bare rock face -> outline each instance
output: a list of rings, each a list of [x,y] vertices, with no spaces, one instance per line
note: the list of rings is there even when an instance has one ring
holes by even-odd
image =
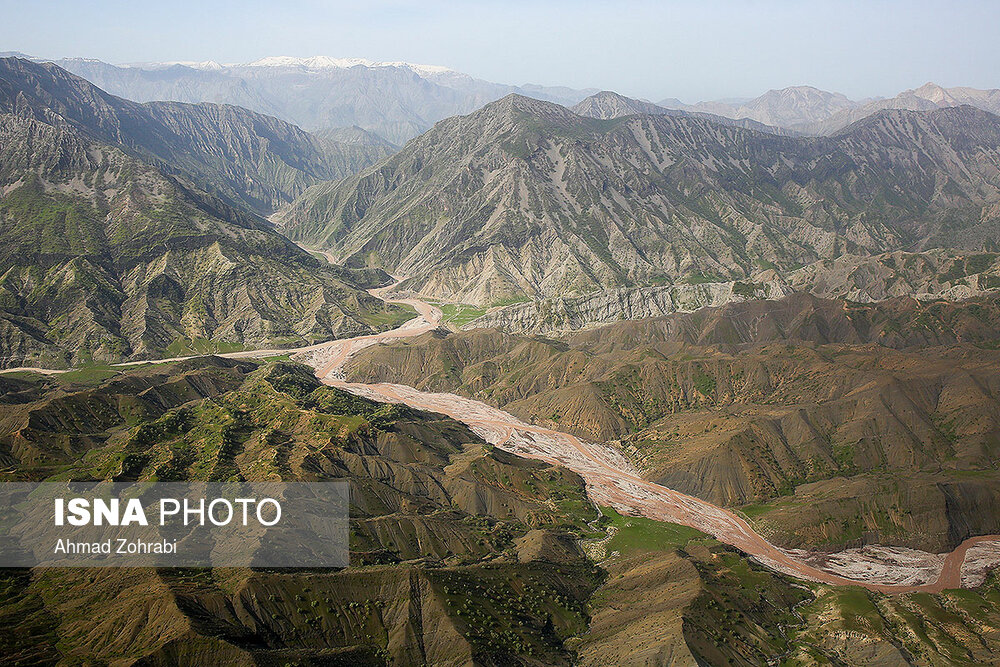
[[[767,279],[761,282],[735,282],[672,285],[668,287],[654,287],[607,290],[580,297],[557,297],[499,308],[468,324],[465,328],[498,328],[506,331],[523,333],[562,332],[575,330],[598,324],[657,317],[677,312],[692,312],[704,307],[761,299],[780,299],[793,291],[771,271],[761,277]]]

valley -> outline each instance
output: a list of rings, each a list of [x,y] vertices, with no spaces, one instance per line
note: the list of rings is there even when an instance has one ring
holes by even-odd
[[[885,581],[850,578],[819,569],[795,558],[789,551],[776,548],[755,532],[745,520],[716,506],[648,481],[638,476],[621,453],[608,447],[584,442],[574,436],[554,430],[529,425],[502,411],[454,394],[434,394],[417,391],[405,385],[382,383],[374,385],[347,382],[341,379],[343,366],[359,347],[351,340],[330,345],[331,352],[324,355],[316,373],[325,383],[370,398],[404,404],[414,408],[445,414],[470,426],[487,441],[518,455],[564,466],[582,476],[588,483],[588,493],[595,503],[614,507],[620,511],[695,528],[737,548],[776,570],[801,578],[836,585],[854,584],[889,593],[926,591],[935,592],[963,586],[963,568],[968,550],[980,544],[1000,546],[1000,535],[980,536],[967,539],[949,554],[929,580],[906,584],[890,583],[915,578],[909,569],[873,568]],[[418,324],[364,339],[363,346],[422,334],[440,324],[441,312],[425,304],[417,309],[422,314]],[[316,367],[316,357],[310,357],[307,362]],[[416,306],[420,301],[410,299],[405,302]],[[856,568],[860,556],[852,557]],[[880,557],[871,559],[877,564]]]
[[[405,40],[382,10],[365,7],[314,28],[348,49],[353,35],[396,34],[402,50],[387,60],[306,55],[310,30],[296,32],[295,56],[268,56],[250,39],[238,59],[131,62],[0,54],[0,482],[335,482],[350,489],[344,568],[0,568],[0,663],[13,665],[478,666],[974,667],[1000,663],[1000,97],[988,88],[882,83],[883,98],[754,79],[750,59],[739,84],[765,94],[688,103],[575,86],[495,83],[449,67],[404,61]],[[515,77],[532,59],[508,39],[502,71]],[[0,543],[8,540],[15,508],[0,508]],[[613,59],[612,24],[594,46]],[[643,80],[684,75],[671,61]],[[378,30],[349,28],[361,11]],[[204,49],[226,42],[217,30]]]
[[[530,425],[500,410],[459,395],[422,392],[405,385],[388,383],[366,384],[343,381],[343,367],[360,349],[423,335],[441,326],[441,310],[415,298],[393,298],[390,291],[405,280],[401,279],[389,287],[371,290],[373,296],[414,307],[419,316],[392,331],[295,349],[240,352],[217,355],[221,358],[265,358],[281,353],[315,367],[317,377],[326,384],[369,399],[405,405],[413,409],[446,415],[464,424],[489,443],[517,455],[570,469],[587,481],[587,494],[596,505],[611,506],[623,513],[692,527],[744,552],[766,566],[801,579],[835,585],[858,585],[882,593],[935,592],[964,587],[984,568],[1000,565],[1000,549],[996,549],[994,559],[979,563],[975,572],[965,566],[967,553],[979,545],[1000,547],[1000,535],[981,535],[965,540],[939,562],[928,567],[932,554],[917,555],[912,565],[886,566],[893,562],[874,547],[867,554],[855,553],[850,557],[852,578],[821,566],[837,560],[835,553],[807,559],[796,552],[774,546],[754,530],[747,521],[732,512],[641,478],[620,451],[548,428]],[[160,360],[157,364],[191,360],[191,356]],[[35,369],[18,367],[5,372],[23,372]]]

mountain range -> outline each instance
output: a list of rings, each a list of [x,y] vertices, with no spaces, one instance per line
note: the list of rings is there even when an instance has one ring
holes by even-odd
[[[749,100],[704,102],[688,105],[672,98],[661,101],[659,106],[693,112],[704,112],[734,119],[747,119],[808,135],[830,135],[863,118],[885,109],[897,109],[918,111],[968,105],[994,113],[1000,113],[1000,89],[981,90],[968,87],[945,88],[930,82],[918,88],[904,91],[891,98],[854,101],[839,93],[832,93],[809,86],[795,86],[769,91],[758,97]]]
[[[294,126],[235,107],[165,103],[142,105],[116,98],[53,65],[0,58],[0,364],[9,366],[107,361],[161,355],[169,348],[183,353],[193,345],[254,346],[318,340],[392,325],[399,311],[363,292],[386,275],[356,275],[324,264],[279,235],[261,216],[309,184],[346,166],[334,159],[333,143],[311,137]]]
[[[9,113],[29,114],[44,122],[56,113],[61,121],[104,142],[121,144],[145,159],[154,161],[163,168],[181,171],[195,179],[200,187],[214,189],[231,204],[242,205],[266,216],[314,183],[342,178],[393,152],[393,146],[357,131],[346,141],[349,127],[317,138],[291,124],[235,106],[228,105],[161,102],[136,103],[112,95],[54,65],[3,58],[3,87],[0,108]]]
[[[768,125],[749,118],[734,118],[701,111],[688,111],[663,107],[649,102],[626,97],[612,91],[602,91],[586,98],[569,109],[580,116],[602,119],[609,119],[632,115],[669,115],[681,117],[696,117],[705,119],[717,124],[741,127],[773,134],[792,136],[797,133],[775,125]]]
[[[56,64],[117,96],[141,102],[165,100],[193,103],[210,102],[236,105],[290,122],[308,131],[357,126],[373,132],[395,144],[401,144],[430,128],[436,122],[447,117],[468,112],[512,92],[570,105],[596,91],[531,85],[513,86],[484,81],[444,67],[397,62],[374,62],[362,59],[318,56],[309,58],[270,57],[246,64],[190,63],[152,63],[118,66],[91,59],[74,58],[53,60]]]
[[[764,267],[786,271],[844,254],[873,255],[891,250],[948,247],[976,251],[997,249],[1000,188],[996,170],[1000,153],[1000,117],[969,106],[919,112],[884,110],[827,139],[787,137],[716,123],[700,116],[632,115],[605,120],[582,117],[556,104],[511,95],[472,114],[443,121],[388,159],[343,181],[313,186],[278,217],[289,238],[325,249],[346,266],[380,268],[409,277],[407,285],[426,294],[484,305],[528,297],[581,294],[601,289],[670,283],[746,279]]]
[[[429,129],[436,122],[450,116],[468,113],[511,92],[572,107],[598,91],[555,86],[509,85],[489,82],[442,66],[396,62],[377,62],[359,58],[269,56],[249,63],[230,63],[178,61],[114,65],[90,58],[64,58],[51,61],[117,96],[140,102],[167,100],[192,103],[207,102],[236,105],[293,123],[308,131],[358,126],[399,145]],[[1000,90],[941,86],[929,83],[888,98],[853,100],[840,93],[824,91],[811,86],[793,86],[770,90],[755,98],[714,100],[688,104],[671,97],[656,103],[636,99],[626,104],[636,113],[664,113],[661,109],[705,115],[718,121],[726,117],[744,127],[787,134],[830,135],[882,109],[926,110],[965,105],[1000,114]],[[606,118],[623,114],[620,102],[608,103],[606,90],[574,110],[581,115]],[[0,56],[15,56],[40,61],[44,60],[15,52],[0,52]]]

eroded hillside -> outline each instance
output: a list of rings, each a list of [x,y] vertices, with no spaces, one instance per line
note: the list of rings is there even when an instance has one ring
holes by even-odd
[[[389,279],[386,275],[346,271],[317,260],[275,232],[265,220],[193,184],[196,179],[162,166],[133,145],[128,118],[106,111],[117,100],[57,69],[4,58],[0,74],[0,260],[0,366],[50,366],[151,357],[201,350],[232,350],[247,346],[284,346],[388,328],[407,316],[402,311],[368,295],[364,289]],[[30,95],[17,87],[25,83],[5,73],[10,64],[23,64],[35,83]]]
[[[746,279],[766,266],[783,273],[810,263],[847,254],[870,255],[906,247],[945,247],[996,250],[997,152],[1000,148],[1000,123],[994,115],[967,106],[925,112],[885,111],[859,122],[835,137],[820,139],[781,137],[691,117],[642,115],[603,120],[580,117],[562,107],[512,95],[471,114],[443,121],[391,158],[345,181],[312,187],[280,219],[289,237],[325,248],[348,266],[371,266],[411,277],[405,285],[429,295],[487,306],[514,298],[580,295],[602,289],[694,281]]]
[[[348,379],[367,382],[400,381],[425,390],[456,392],[498,405],[523,419],[599,441],[616,440],[649,479],[722,505],[750,506],[772,537],[791,545],[830,545],[881,542],[944,551],[971,535],[996,532],[997,472],[1000,438],[996,300],[926,304],[907,298],[874,305],[850,304],[798,295],[780,301],[747,303],[600,328],[558,340],[507,335],[491,329],[438,335],[366,349],[347,365]]]

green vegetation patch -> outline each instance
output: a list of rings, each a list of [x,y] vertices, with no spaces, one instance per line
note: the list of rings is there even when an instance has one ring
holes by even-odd
[[[678,282],[694,285],[698,284],[713,283],[726,282],[725,278],[717,274],[709,273],[694,273],[686,276]]]
[[[526,296],[520,296],[497,300],[491,303],[490,307],[502,307],[531,301],[532,299]]]
[[[623,516],[611,507],[602,507],[601,512],[609,521],[608,525],[617,528],[617,532],[607,546],[608,553],[615,551],[626,554],[643,551],[661,551],[683,547],[692,540],[709,539],[707,535],[696,529],[677,524],[658,521],[642,517]]]
[[[365,322],[377,330],[391,330],[416,317],[417,313],[413,307],[406,304],[390,304],[385,309],[363,313],[363,318]]]
[[[711,398],[715,396],[716,386],[716,382],[715,378],[709,375],[696,366],[692,372],[693,376],[692,379],[698,392],[707,398]]]
[[[762,504],[749,504],[740,508],[740,510],[747,518],[754,519],[759,517],[774,509],[774,505]]]
[[[444,322],[453,324],[458,327],[462,326],[485,315],[486,309],[465,304],[445,304],[441,306]]]

